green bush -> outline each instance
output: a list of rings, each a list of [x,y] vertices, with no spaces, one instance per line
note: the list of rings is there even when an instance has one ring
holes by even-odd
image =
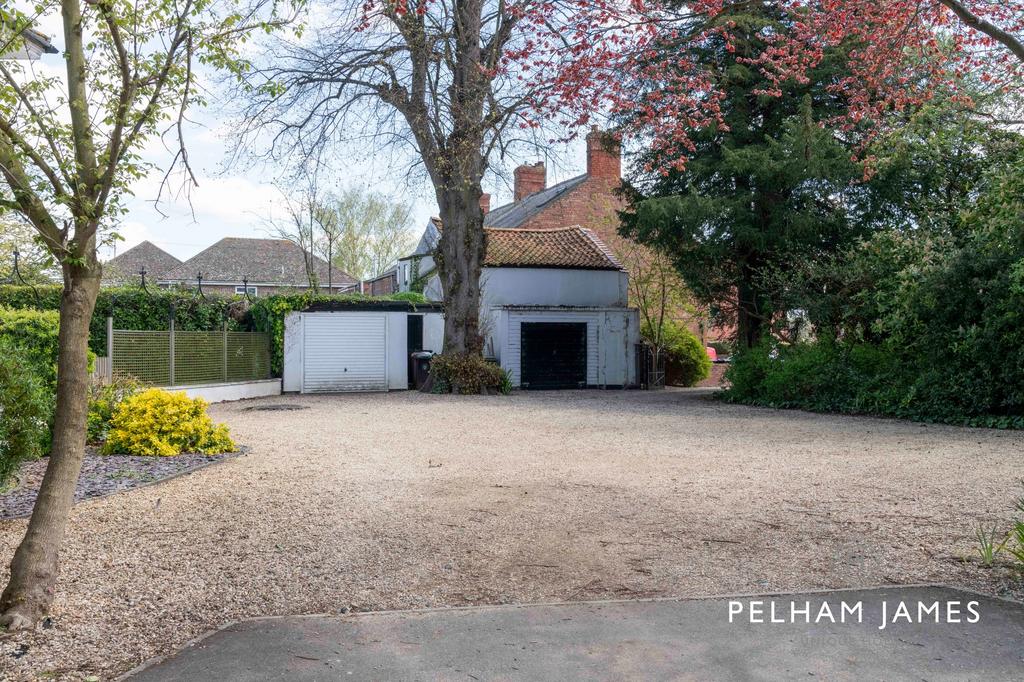
[[[957,237],[888,231],[867,240],[837,261],[811,266],[806,298],[791,306],[809,312],[818,340],[786,346],[768,344],[736,355],[726,377],[732,386],[722,397],[738,402],[815,410],[885,415],[922,421],[999,428],[1024,428],[1024,153],[1014,170],[998,180],[963,219]]]
[[[886,414],[897,410],[900,394],[898,388],[900,369],[893,355],[867,343],[846,344],[824,339],[813,343],[782,345],[770,341],[735,355],[725,375],[730,385],[723,396],[726,400],[779,408],[800,408],[815,411]]]
[[[503,395],[510,395],[514,389],[514,386],[511,372],[505,369],[502,369],[501,374],[501,380],[498,387],[498,391]]]
[[[985,412],[985,403],[969,407],[951,393],[959,386],[966,390],[968,382],[960,381],[955,373],[943,377],[940,370],[920,367],[891,345],[825,339],[787,346],[769,342],[735,355],[724,377],[730,385],[721,396],[725,401],[779,408],[795,408],[813,411],[890,416],[920,421],[1003,428],[1024,428],[1024,418],[1014,415],[998,415]]]
[[[146,385],[131,377],[116,377],[113,381],[106,383],[94,383],[90,385],[88,413],[87,418],[87,438],[89,443],[100,444],[106,440],[110,427],[110,423],[116,410],[124,400],[141,392]]]
[[[501,367],[475,354],[442,354],[432,357],[430,370],[433,381],[433,392],[438,393],[448,392],[468,395],[485,393],[489,391],[502,392],[505,377]]]
[[[51,311],[27,310],[8,310],[0,309],[0,339],[22,350],[22,355],[33,371],[50,391],[56,390],[59,337],[59,313]],[[89,352],[89,368],[92,369],[96,354]]]
[[[693,386],[710,376],[711,362],[706,350],[697,337],[684,326],[667,320],[662,325],[661,344],[666,354],[666,383],[678,386]],[[649,325],[645,324],[641,330],[641,336],[653,343],[655,337]]]
[[[14,346],[5,340],[0,340],[0,489],[3,489],[22,461],[39,458],[49,444],[49,426],[53,406],[52,395],[43,381],[33,369],[32,361],[20,347]]]
[[[184,453],[219,454],[233,451],[237,448],[231,439],[226,424],[215,425],[206,412],[207,404],[203,399],[191,399],[183,392],[172,393],[155,388],[124,398],[113,411],[106,442],[103,447],[103,454],[122,454],[156,456],[172,456]]]
[[[27,310],[8,310],[0,309],[0,338],[11,346],[21,349],[21,356],[31,370],[44,384],[52,390],[56,387],[59,323],[59,313],[51,311]]]
[[[425,303],[427,302],[422,292],[414,291],[406,291],[404,292],[399,292],[386,297],[387,299],[397,301],[406,301],[414,304]]]

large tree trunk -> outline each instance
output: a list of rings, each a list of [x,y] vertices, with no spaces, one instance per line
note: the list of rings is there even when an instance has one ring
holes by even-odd
[[[755,283],[754,269],[750,264],[750,256],[741,267],[740,280],[737,289],[738,299],[737,304],[737,341],[739,349],[749,349],[755,347],[760,342],[763,330],[765,317],[762,307],[762,297]]]
[[[84,456],[88,397],[88,348],[89,328],[100,285],[100,269],[94,262],[87,267],[65,266],[64,289],[61,302],[56,407],[52,446],[48,464],[26,533],[12,560],[10,580],[0,599],[0,624],[12,629],[30,628],[47,613],[53,598],[58,572],[58,557]]]
[[[485,234],[483,230],[483,213],[480,207],[481,188],[478,181],[465,184],[459,188],[438,192],[442,225],[442,235],[435,254],[444,294],[445,324],[444,353],[482,353],[483,343],[479,328],[481,295],[480,278],[485,252]]]

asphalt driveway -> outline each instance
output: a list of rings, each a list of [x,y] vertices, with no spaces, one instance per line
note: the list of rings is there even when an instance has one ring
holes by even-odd
[[[492,607],[364,614],[339,617],[295,617],[237,623],[130,677],[133,682],[253,682],[271,680],[298,682],[343,678],[393,680],[623,680],[851,680],[1018,680],[1024,667],[1024,605],[947,589],[919,587],[723,599],[638,601]],[[920,608],[930,609],[922,619]]]
[[[490,397],[429,396],[414,393],[286,397],[215,406],[212,415],[228,424],[249,453],[181,478],[76,506],[71,518],[51,627],[0,640],[0,668],[11,678],[112,676],[176,649],[202,633],[246,617],[460,606],[674,597],[941,582],[998,594],[1020,589],[1009,572],[962,561],[972,550],[975,524],[1005,522],[1017,493],[1024,434],[728,406],[709,400],[707,391],[625,392],[586,391]],[[0,523],[0,561],[5,568],[26,525],[22,520]],[[264,410],[277,405],[301,410]]]

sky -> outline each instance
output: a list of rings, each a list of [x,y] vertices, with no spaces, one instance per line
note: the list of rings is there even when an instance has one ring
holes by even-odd
[[[283,217],[284,198],[276,183],[284,170],[271,167],[228,167],[229,152],[237,145],[216,92],[210,92],[210,102],[205,108],[190,110],[189,117],[193,122],[186,131],[188,153],[199,184],[187,193],[177,192],[155,204],[164,170],[172,157],[159,139],[151,140],[143,151],[143,159],[155,165],[150,174],[132,185],[133,196],[126,201],[128,211],[116,232],[123,238],[101,251],[101,259],[107,259],[147,240],[184,261],[224,237],[268,237],[272,230],[269,221]],[[363,186],[412,204],[413,228],[417,233],[438,210],[431,186],[422,172],[410,180],[407,175],[408,157],[396,156],[393,150],[364,149],[347,154],[340,152],[332,165],[331,178],[317,183],[325,187]],[[585,143],[582,139],[550,149],[547,160],[549,185],[585,171]],[[492,194],[492,208],[511,201],[512,190],[506,179],[492,175],[485,180],[484,191]],[[62,30],[59,13],[51,13],[39,19],[37,29],[51,37],[58,50],[62,45]],[[59,55],[44,55],[34,67],[55,74],[63,74],[64,62]],[[516,165],[541,160],[535,155],[529,158],[511,159],[503,175]]]

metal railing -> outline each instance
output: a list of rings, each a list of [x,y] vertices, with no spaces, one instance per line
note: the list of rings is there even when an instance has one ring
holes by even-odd
[[[155,386],[173,386],[262,380],[270,378],[270,340],[267,334],[254,332],[218,331],[176,331],[172,323],[169,331],[120,330],[108,328],[108,355],[110,359],[110,375],[130,376]]]
[[[636,359],[639,387],[648,390],[663,389],[666,384],[666,356],[664,352],[658,352],[656,348],[646,343],[637,343],[636,348]]]

